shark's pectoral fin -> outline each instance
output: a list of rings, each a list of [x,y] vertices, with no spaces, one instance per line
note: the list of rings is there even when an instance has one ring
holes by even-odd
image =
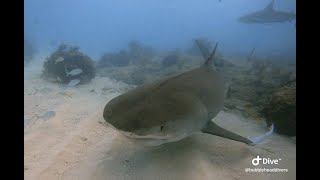
[[[244,143],[250,145],[255,145],[264,143],[264,140],[273,134],[274,130],[274,125],[272,125],[270,131],[262,135],[254,137],[251,138],[251,137],[246,138],[220,127],[211,121],[209,121],[203,128],[201,131],[204,133],[206,133],[218,136],[229,139]]]
[[[205,133],[218,136],[229,139],[245,143],[251,145],[255,143],[251,141],[251,140],[234,133],[225,129],[220,127],[216,124],[211,121],[209,121],[203,128],[201,131],[204,133]]]
[[[273,134],[274,130],[274,126],[272,123],[270,130],[266,133],[262,135],[254,137],[250,138],[252,137],[248,137],[249,140],[253,142],[252,143],[251,145],[261,144],[265,143],[264,140]]]

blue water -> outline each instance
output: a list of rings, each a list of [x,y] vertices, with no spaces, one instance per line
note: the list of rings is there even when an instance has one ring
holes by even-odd
[[[224,0],[220,2],[216,0],[25,0],[24,11],[25,23],[24,28],[25,38],[33,43],[37,48],[39,52],[52,52],[62,42],[74,45],[78,45],[83,52],[89,55],[92,59],[97,60],[103,53],[119,50],[126,47],[129,40],[137,40],[159,50],[181,49],[190,47],[193,38],[204,37],[214,41],[219,41],[219,49],[223,54],[248,53],[255,47],[255,55],[284,55],[295,56],[296,46],[296,30],[294,23],[254,24],[242,24],[236,19],[247,13],[263,9],[271,0]],[[274,6],[275,10],[288,11],[296,11],[296,2],[291,0],[276,0]]]

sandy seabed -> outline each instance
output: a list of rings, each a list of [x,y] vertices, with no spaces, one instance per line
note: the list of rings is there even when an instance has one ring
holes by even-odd
[[[255,146],[250,146],[230,140],[202,133],[197,133],[182,140],[154,147],[145,147],[133,143],[106,124],[102,116],[103,108],[108,101],[131,88],[125,83],[117,82],[105,77],[97,77],[89,84],[76,87],[65,88],[57,84],[44,81],[40,78],[41,70],[41,63],[36,63],[25,68],[24,93],[24,175],[26,180],[123,180],[214,180],[292,180],[296,179],[296,144],[291,138],[275,134],[269,139],[267,143]],[[229,111],[221,111],[213,121],[227,129],[245,136],[254,136],[268,131],[262,122],[244,117],[239,112]],[[274,159],[281,159],[277,165],[265,165],[261,163],[257,166],[253,166],[251,160],[256,157]],[[288,169],[288,172],[245,172],[245,168]],[[42,116],[49,111],[54,111],[55,115],[51,117]]]

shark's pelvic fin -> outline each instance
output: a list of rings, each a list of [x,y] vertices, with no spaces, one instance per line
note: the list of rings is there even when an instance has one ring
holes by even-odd
[[[266,11],[273,11],[274,3],[275,0],[273,0],[263,9]]]
[[[220,127],[211,121],[209,121],[203,128],[201,131],[204,133],[205,133],[218,136],[236,141],[246,143],[244,144],[252,145],[263,144],[265,139],[272,135],[274,131],[274,127],[272,124],[271,129],[271,130],[264,134],[259,136],[250,138],[251,137],[246,138]]]
[[[211,121],[209,121],[203,128],[201,131],[204,133],[205,133],[218,136],[229,139],[251,145],[255,143],[246,138],[232,132],[220,127]]]

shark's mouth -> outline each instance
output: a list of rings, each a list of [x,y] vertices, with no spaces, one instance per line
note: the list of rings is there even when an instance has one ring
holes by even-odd
[[[134,133],[130,132],[124,132],[126,131],[117,130],[128,137],[132,138],[143,139],[149,139],[149,140],[153,139],[162,140],[170,138],[172,136],[166,135],[167,136],[151,135],[138,135]]]
[[[107,122],[108,125],[115,130],[128,137],[132,138],[143,139],[147,139],[151,140],[152,139],[162,140],[167,139],[173,137],[169,135],[162,136],[164,135],[139,135],[132,132],[128,132],[120,130],[116,128],[111,124]]]
[[[185,133],[178,136],[165,136],[167,137],[161,136],[162,137],[158,136],[150,135],[144,136],[136,135],[132,133],[126,132],[121,131],[122,135],[123,134],[130,139],[131,139],[132,142],[142,145],[151,146],[158,146],[167,143],[178,141],[182,139],[183,139],[189,135]]]
[[[162,142],[169,142],[176,141],[182,139],[190,134],[185,133],[177,134],[169,134],[163,135],[165,134],[159,135],[150,134],[148,135],[139,135],[132,132],[128,132],[120,130],[116,128],[112,125],[109,123],[107,124],[111,126],[110,127],[119,132],[127,137],[134,139],[145,140],[147,141],[158,140]]]

